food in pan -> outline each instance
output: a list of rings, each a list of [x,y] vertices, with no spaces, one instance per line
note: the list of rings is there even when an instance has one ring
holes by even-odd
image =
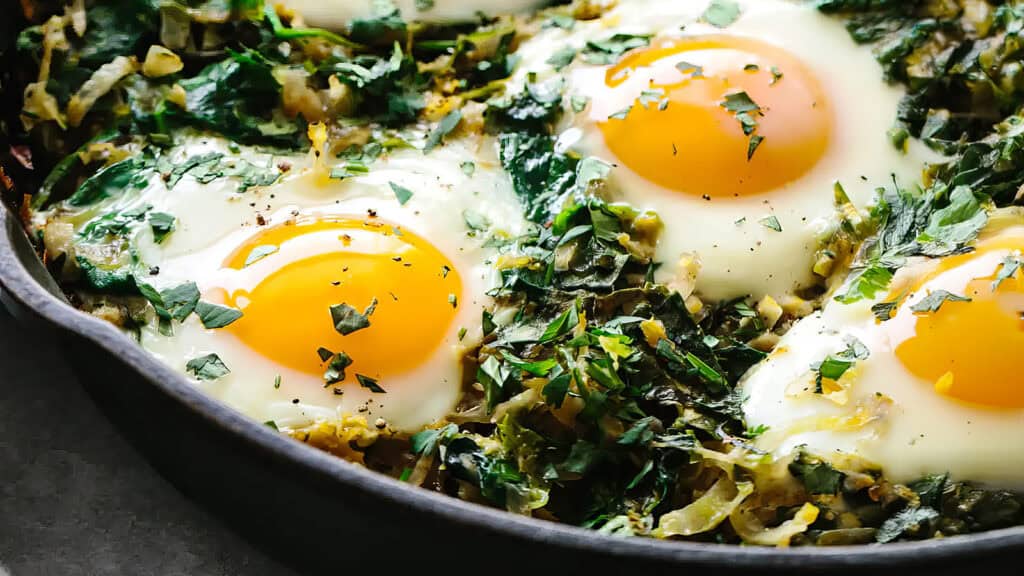
[[[1024,215],[1019,209],[1023,172],[1019,34],[1024,15],[1015,4],[980,0],[886,2],[753,0],[579,0],[566,4],[535,2],[176,2],[76,0],[60,6],[29,2],[14,56],[22,63],[4,88],[16,87],[20,107],[7,125],[11,145],[5,167],[18,175],[21,214],[48,267],[79,309],[112,322],[203,391],[282,433],[416,486],[518,513],[622,535],[775,546],[855,544],[952,536],[1024,523],[1021,431],[1024,399],[1015,346],[1022,338]]]

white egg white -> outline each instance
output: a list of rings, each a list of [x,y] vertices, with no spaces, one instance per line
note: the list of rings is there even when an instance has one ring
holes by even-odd
[[[273,156],[245,148],[236,155],[262,167],[287,163],[291,167],[276,184],[239,193],[236,179],[222,177],[204,185],[187,175],[169,192],[157,176],[139,193],[128,193],[90,209],[98,211],[126,210],[146,204],[177,217],[176,230],[158,245],[148,230],[140,231],[133,241],[143,265],[160,269],[146,280],[160,290],[191,280],[203,291],[210,287],[227,256],[260,230],[291,220],[338,216],[365,218],[371,210],[382,220],[426,239],[446,257],[462,277],[463,293],[458,295],[457,314],[442,342],[425,363],[398,377],[390,377],[386,394],[376,394],[347,381],[338,396],[319,377],[283,367],[254,351],[225,330],[206,330],[194,314],[176,328],[173,336],[162,335],[153,324],[143,329],[140,343],[167,364],[183,372],[189,359],[215,352],[232,372],[214,381],[196,381],[197,386],[258,421],[274,420],[279,427],[300,427],[318,420],[334,421],[344,414],[365,415],[370,423],[382,417],[391,430],[414,431],[451,413],[462,388],[462,357],[481,340],[480,313],[497,278],[490,259],[495,249],[483,246],[488,237],[521,235],[527,225],[510,183],[487,152],[493,148],[468,140],[451,142],[427,155],[416,149],[396,150],[371,164],[367,175],[340,180],[327,178],[328,165],[317,167],[309,155]],[[227,142],[213,137],[193,137],[171,152],[178,161],[211,150],[232,155]],[[391,187],[392,182],[413,191],[413,196],[402,206]],[[487,223],[489,230],[469,231],[465,219],[470,211],[477,223]],[[476,159],[471,177],[462,166],[469,158]],[[280,387],[273,385],[280,374]]]
[[[589,42],[617,33],[652,34],[657,38],[729,34],[753,38],[781,47],[800,59],[819,81],[837,112],[830,147],[820,162],[805,176],[775,191],[753,197],[704,199],[664,188],[619,165],[610,174],[616,199],[657,212],[666,224],[656,258],[664,263],[657,280],[672,284],[681,255],[695,256],[701,264],[696,291],[712,301],[743,296],[782,295],[814,282],[812,268],[816,251],[836,228],[833,183],[840,182],[858,208],[871,204],[877,187],[891,184],[893,177],[904,183],[917,182],[928,154],[922,145],[912,142],[906,155],[895,149],[886,133],[895,121],[901,90],[884,82],[882,70],[868,48],[854,44],[840,21],[822,15],[810,4],[776,0],[743,1],[740,19],[723,30],[700,21],[709,1],[675,2],[635,0],[621,2],[599,20],[577,23],[573,30],[548,28],[519,48],[521,63],[512,86],[522,86],[531,74],[541,81],[560,73],[567,79],[567,95],[586,93],[587,83],[604,70],[578,60],[559,73],[548,62],[554,47],[570,46],[581,49]],[[560,146],[618,164],[586,110],[574,114],[567,96]],[[781,232],[760,223],[771,215],[777,219]]]
[[[741,384],[745,397],[744,410],[749,427],[765,426],[768,430],[757,439],[757,445],[781,458],[801,445],[824,457],[841,454],[856,455],[881,466],[887,477],[898,482],[909,482],[928,474],[950,473],[952,478],[1012,489],[1024,488],[1024,410],[984,408],[952,399],[935,392],[935,382],[925,381],[908,370],[894,353],[893,332],[879,324],[871,310],[873,300],[847,305],[832,300],[822,310],[797,322],[768,358],[749,372]],[[832,394],[815,393],[815,378],[812,365],[846,349],[851,337],[861,341],[871,355],[859,361],[839,380],[844,389]],[[918,262],[901,271],[895,282],[925,274],[938,262]],[[1009,231],[1021,235],[1021,227]]]

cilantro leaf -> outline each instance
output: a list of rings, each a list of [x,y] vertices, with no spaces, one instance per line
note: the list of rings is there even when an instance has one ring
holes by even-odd
[[[374,393],[387,393],[384,389],[378,385],[378,380],[372,378],[361,374],[356,373],[357,382],[363,387],[368,389]]]
[[[230,371],[217,354],[212,353],[189,360],[186,365],[186,370],[191,373],[200,380],[215,380],[228,374]]]
[[[346,376],[345,369],[352,364],[353,360],[344,352],[335,352],[323,347],[319,347],[317,353],[322,363],[326,363],[326,367],[323,378],[327,386],[333,384],[343,381]]]
[[[999,271],[996,278],[991,285],[991,290],[994,291],[1005,281],[1014,277],[1024,265],[1024,261],[1022,261],[1019,253],[1009,254],[1001,263]]]
[[[653,427],[660,427],[661,425],[657,418],[649,416],[635,422],[628,430],[619,437],[617,443],[622,446],[644,446],[650,443],[654,439],[655,433],[650,429]]]
[[[157,212],[151,212],[147,218],[152,230],[154,241],[158,244],[162,243],[170,233],[174,231],[176,218],[172,215],[167,213]]]
[[[444,117],[439,122],[435,128],[429,135],[424,145],[423,152],[428,153],[441,144],[444,138],[454,130],[462,120],[462,111],[457,109],[450,112]]]
[[[782,227],[780,223],[775,215],[769,215],[759,220],[759,223],[768,228],[777,232],[782,232]]]
[[[947,302],[971,302],[972,298],[953,294],[945,290],[937,290],[932,292],[909,308],[916,313],[935,313]]]
[[[652,36],[648,34],[639,34],[617,33],[602,39],[589,41],[581,53],[585,63],[596,65],[607,65],[615,63],[621,55],[630,50],[648,45]]]
[[[577,49],[571,46],[565,46],[552,54],[548,59],[546,63],[551,65],[556,71],[560,71],[571,63],[576,57],[579,52]]]
[[[975,238],[988,221],[988,214],[969,187],[959,186],[951,192],[949,205],[932,213],[925,229],[917,238],[917,242],[921,244],[921,254],[933,257],[945,256],[953,253]]]
[[[834,298],[840,302],[846,304],[850,304],[861,300],[874,298],[880,292],[887,289],[893,277],[893,272],[882,264],[874,262],[856,271],[847,279],[844,290]]]
[[[561,407],[567,394],[572,378],[571,374],[567,373],[563,373],[551,379],[542,390],[546,403],[557,408]]]
[[[503,365],[495,356],[490,356],[478,367],[476,377],[478,382],[483,386],[488,413],[490,413],[499,402],[502,397],[504,387],[509,376],[508,370]]]
[[[929,507],[924,506],[920,507],[907,507],[886,520],[878,530],[876,534],[876,541],[880,543],[888,543],[905,536],[910,537],[927,537],[934,532],[934,527],[940,516],[936,510]]]
[[[577,303],[574,303],[551,322],[549,324],[538,341],[540,343],[545,343],[553,341],[567,334],[576,328],[579,322]]]
[[[377,303],[377,299],[373,299],[370,305],[361,313],[349,304],[345,303],[329,306],[332,322],[336,331],[343,335],[347,335],[366,328],[370,326],[369,316],[372,315]]]
[[[724,28],[734,23],[739,17],[741,13],[741,6],[734,0],[712,0],[702,16],[702,20],[718,28]]]
[[[200,301],[195,305],[195,311],[204,327],[208,329],[215,329],[224,327],[229,325],[242,317],[243,313],[238,309]]]
[[[872,305],[871,309],[876,319],[883,322],[891,319],[899,305],[899,301],[897,299],[896,301],[882,302]]]
[[[820,458],[814,457],[801,450],[796,457],[788,466],[788,470],[796,477],[800,479],[810,494],[838,494],[845,474],[837,470],[831,465]]]
[[[435,453],[440,443],[444,440],[453,437],[458,431],[458,427],[454,424],[449,424],[441,428],[424,430],[413,435],[410,439],[411,450],[413,454],[420,455],[431,455]]]
[[[836,354],[830,354],[822,361],[811,366],[816,373],[816,393],[822,393],[823,380],[837,381],[860,360],[866,360],[870,355],[870,351],[860,340],[852,336],[847,336],[845,340],[847,345],[844,350]]]
[[[187,282],[180,285],[160,292],[160,305],[170,316],[179,321],[183,321],[187,317],[195,310],[200,298],[200,293],[195,282]]]
[[[394,182],[388,182],[400,205],[405,205],[414,195],[411,190]]]
[[[264,258],[278,251],[278,247],[274,245],[260,245],[253,248],[247,256],[245,261],[243,267],[247,267]]]

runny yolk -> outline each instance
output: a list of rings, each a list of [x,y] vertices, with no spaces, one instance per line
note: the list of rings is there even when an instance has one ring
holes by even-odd
[[[412,233],[377,220],[321,219],[271,227],[251,237],[224,261],[220,286],[213,295],[242,310],[244,316],[226,328],[253,350],[276,363],[305,373],[322,375],[326,367],[316,352],[319,347],[348,354],[354,361],[346,370],[346,382],[354,382],[356,373],[386,381],[388,376],[403,373],[422,363],[439,347],[453,321],[457,299],[461,294],[461,278],[448,259],[428,242]],[[335,330],[329,307],[345,302],[362,314],[376,299],[376,308],[369,316],[369,327],[344,335]]]
[[[1024,408],[1024,289],[1024,269],[993,286],[1007,259],[1024,247],[1024,237],[997,238],[981,244],[975,252],[944,259],[935,271],[921,279],[904,300],[894,318],[883,324],[891,334],[897,357],[910,372],[932,384],[939,394],[971,404],[1000,409]],[[911,307],[939,289],[955,295],[970,298],[971,302],[945,301],[936,312],[912,312]]]
[[[716,35],[667,40],[628,54],[605,72],[603,82],[590,81],[591,120],[598,124],[607,146],[620,162],[639,175],[669,189],[698,196],[735,197],[763,194],[800,178],[821,160],[829,143],[834,118],[817,80],[797,58],[780,48],[751,38]],[[732,112],[723,105],[729,96],[743,92],[761,109],[747,114],[757,126],[747,135],[734,108]],[[752,152],[750,140],[754,137],[764,138]]]

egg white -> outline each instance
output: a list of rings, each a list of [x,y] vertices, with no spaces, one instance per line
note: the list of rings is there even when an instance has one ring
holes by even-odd
[[[614,33],[654,34],[657,38],[722,34],[750,37],[784,48],[797,57],[820,82],[836,115],[830,148],[811,172],[779,189],[756,197],[707,199],[663,188],[619,164],[611,173],[612,192],[617,199],[658,213],[666,224],[656,258],[664,264],[656,279],[673,284],[681,256],[695,256],[701,265],[696,291],[706,299],[719,300],[745,296],[782,295],[815,282],[812,270],[815,253],[836,228],[833,184],[840,181],[857,207],[865,207],[874,199],[876,188],[891,184],[893,177],[904,183],[917,182],[926,159],[933,158],[920,143],[912,142],[906,155],[895,149],[886,133],[895,121],[902,90],[883,81],[883,73],[868,47],[855,45],[840,22],[820,14],[813,6],[780,0],[743,1],[740,19],[723,30],[700,21],[709,1],[676,2],[634,0],[621,2],[597,21],[577,23],[573,30],[548,28],[518,48],[521,64],[509,91],[522,87],[531,75],[540,81],[558,74],[548,62],[554,47],[584,47],[587,41],[602,39]],[[574,114],[567,97],[559,146],[618,164],[586,110]],[[601,69],[578,60],[560,73],[567,79],[567,95],[584,94],[587,84]],[[780,233],[760,223],[773,214],[783,229]]]
[[[186,175],[170,192],[156,176],[147,187],[93,207],[89,211],[129,210],[146,204],[177,217],[176,230],[158,245],[148,230],[140,231],[133,241],[141,262],[160,271],[145,280],[160,290],[193,280],[203,292],[215,281],[216,273],[228,255],[261,229],[298,218],[349,216],[363,220],[371,209],[383,220],[426,239],[448,259],[463,279],[454,320],[440,345],[427,361],[408,372],[380,383],[388,392],[378,395],[347,381],[340,387],[345,393],[337,396],[319,376],[288,369],[255,352],[225,330],[206,330],[194,314],[176,328],[174,336],[161,335],[154,324],[142,329],[141,344],[158,358],[183,373],[188,359],[216,352],[232,372],[214,381],[195,381],[204,391],[259,421],[273,420],[280,427],[301,427],[318,420],[334,421],[346,414],[366,416],[370,423],[381,417],[393,431],[414,431],[445,416],[454,408],[462,388],[462,357],[481,340],[481,312],[497,277],[490,260],[495,249],[483,246],[488,237],[521,235],[527,225],[508,179],[488,156],[489,147],[468,139],[452,142],[425,155],[417,149],[397,150],[371,164],[369,174],[344,180],[326,179],[327,166],[316,167],[309,155],[274,156],[246,148],[236,155],[258,165],[268,166],[286,163],[291,167],[276,184],[238,194],[236,180],[223,177],[205,185]],[[210,150],[232,155],[227,142],[213,137],[193,137],[171,152],[178,161]],[[472,211],[491,225],[489,230],[470,232],[464,220],[465,211]],[[406,186],[415,195],[401,206],[389,184]],[[469,177],[461,165],[468,159],[475,159],[475,171]],[[282,376],[279,388],[273,387],[277,375]],[[417,329],[411,317],[409,330]]]
[[[878,324],[870,308],[877,301],[864,301],[848,305],[832,300],[820,311],[797,322],[766,360],[752,369],[741,383],[748,426],[767,426],[767,431],[757,439],[757,446],[781,457],[804,445],[819,455],[854,454],[880,465],[888,478],[898,482],[909,482],[928,474],[950,473],[952,478],[1014,489],[1024,488],[1024,410],[997,410],[978,407],[943,396],[934,390],[935,383],[918,378],[905,367],[894,353],[895,344],[889,332]],[[813,392],[815,385],[811,365],[845,349],[850,336],[857,338],[871,353],[867,359],[859,360],[841,380],[847,388],[844,397],[830,398]],[[917,262],[900,271],[895,282],[926,275],[938,262]],[[1004,232],[1019,235],[1023,231],[1019,225]]]

